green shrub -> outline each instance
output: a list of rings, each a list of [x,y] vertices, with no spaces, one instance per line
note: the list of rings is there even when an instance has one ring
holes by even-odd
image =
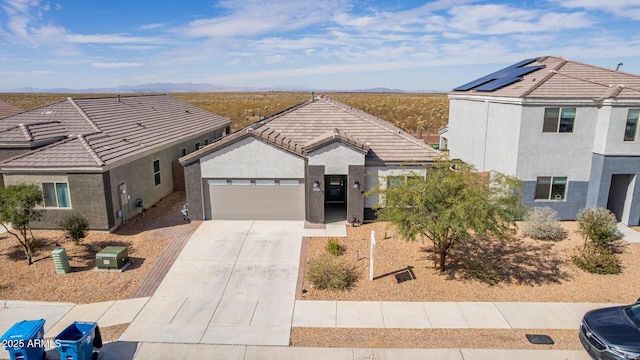
[[[577,232],[585,238],[585,242],[589,240],[598,246],[604,246],[621,237],[617,229],[617,221],[614,214],[606,208],[595,207],[593,208],[584,208],[579,210],[576,219],[578,226]]]
[[[347,264],[342,258],[328,254],[324,254],[319,257],[310,261],[307,265],[306,270],[306,277],[317,289],[342,290],[349,289],[357,280],[359,275],[356,268]]]
[[[610,250],[590,243],[588,246],[576,248],[575,252],[572,256],[572,261],[580,268],[588,272],[598,274],[619,274],[622,270],[622,266],[620,258]]]
[[[89,220],[81,214],[74,213],[66,216],[59,222],[59,226],[65,231],[65,235],[70,238],[77,243],[82,238],[86,237],[90,224]]]
[[[478,256],[467,254],[462,260],[464,268],[463,270],[466,275],[471,278],[490,285],[495,285],[500,282],[501,277],[500,264],[490,259],[484,259],[480,256]]]
[[[522,230],[524,235],[534,239],[545,240],[556,240],[561,239],[564,235],[564,231],[557,219],[557,212],[549,207],[533,207],[525,216]]]
[[[345,247],[339,243],[338,239],[334,238],[329,238],[325,247],[326,251],[330,254],[335,256],[339,256],[343,255],[345,251]]]

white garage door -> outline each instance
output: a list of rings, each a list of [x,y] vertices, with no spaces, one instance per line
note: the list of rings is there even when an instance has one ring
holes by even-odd
[[[240,179],[224,180],[210,179],[208,183],[210,195],[211,213],[211,219],[229,220],[240,219],[271,220],[305,220],[305,195],[304,184],[301,180],[267,179],[258,180]]]

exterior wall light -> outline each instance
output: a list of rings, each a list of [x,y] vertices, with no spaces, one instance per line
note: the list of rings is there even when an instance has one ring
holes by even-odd
[[[319,189],[320,185],[319,181],[315,180],[317,181],[314,181],[313,186],[314,189]]]
[[[360,187],[360,183],[357,181],[356,181],[353,186],[354,189],[359,189]]]

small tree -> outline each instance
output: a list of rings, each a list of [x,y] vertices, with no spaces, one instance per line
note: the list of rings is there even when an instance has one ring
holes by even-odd
[[[607,245],[620,237],[617,228],[617,221],[614,214],[608,209],[600,207],[595,207],[593,208],[584,208],[579,210],[576,219],[578,226],[577,232],[585,238],[585,248],[587,241],[591,241],[595,245],[601,247]]]
[[[412,241],[422,237],[429,239],[433,244],[435,253],[434,266],[439,263],[440,273],[445,271],[447,254],[458,244],[467,241],[474,236],[496,236],[508,239],[514,232],[515,220],[523,215],[523,208],[520,202],[520,181],[515,178],[497,173],[490,174],[474,172],[472,167],[459,161],[440,159],[434,163],[432,167],[425,168],[426,175],[417,173],[410,174],[403,181],[396,181],[394,186],[384,188],[380,185],[367,195],[376,194],[384,196],[384,206],[377,205],[379,219],[392,223],[405,240]]]
[[[32,247],[34,240],[33,236],[29,237],[30,229],[29,225],[31,221],[38,221],[42,215],[42,210],[36,210],[35,207],[43,202],[43,196],[39,187],[35,185],[18,184],[4,187],[0,187],[0,222],[7,232],[16,238],[23,248],[25,254],[29,265],[33,264],[32,255]],[[9,229],[5,223],[11,223],[12,228],[17,231],[17,233]]]
[[[74,213],[66,216],[59,222],[59,226],[65,231],[65,235],[70,238],[75,242],[78,243],[80,239],[86,237],[88,231],[90,226],[89,220],[81,214]]]

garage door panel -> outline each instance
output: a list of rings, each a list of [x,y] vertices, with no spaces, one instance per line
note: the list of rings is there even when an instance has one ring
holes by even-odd
[[[271,220],[305,220],[304,183],[297,186],[261,185],[252,184],[250,186],[242,185],[209,185],[212,219],[248,219]]]

